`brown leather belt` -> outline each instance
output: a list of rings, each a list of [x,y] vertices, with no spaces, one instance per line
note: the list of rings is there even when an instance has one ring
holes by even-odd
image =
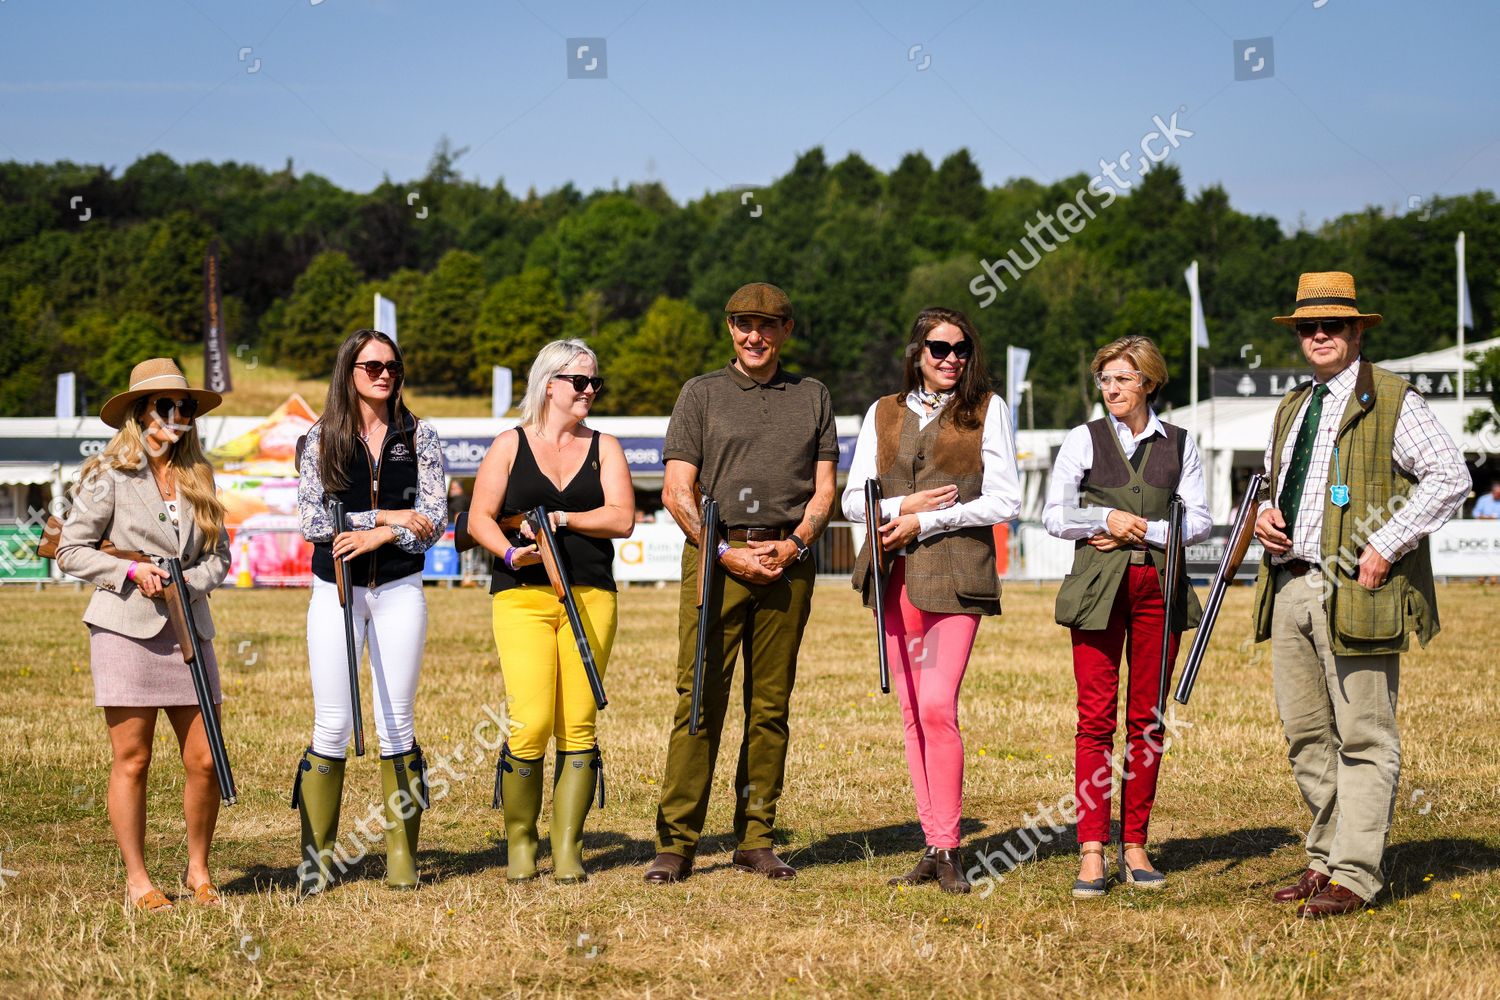
[[[725,537],[730,541],[750,542],[769,541],[778,541],[787,539],[791,533],[791,529],[779,528],[730,528],[725,533]]]
[[[1285,571],[1295,577],[1300,577],[1304,576],[1311,571],[1318,568],[1317,564],[1311,562],[1303,559],[1295,559],[1279,564],[1279,568]]]
[[[1148,565],[1150,562],[1147,552],[1144,548],[1130,548],[1129,565]]]

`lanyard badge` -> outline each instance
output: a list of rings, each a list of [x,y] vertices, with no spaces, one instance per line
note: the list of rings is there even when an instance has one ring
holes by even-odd
[[[1334,483],[1329,486],[1330,500],[1335,506],[1342,508],[1348,505],[1350,497],[1348,485],[1342,482],[1339,466],[1339,450],[1335,444],[1333,451],[1333,465]]]

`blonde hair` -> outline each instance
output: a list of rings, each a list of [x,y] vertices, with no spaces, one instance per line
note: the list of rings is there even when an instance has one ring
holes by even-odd
[[[205,539],[205,549],[212,549],[218,544],[226,509],[218,496],[212,466],[202,448],[195,422],[191,422],[171,447],[168,456],[169,466],[175,471],[178,488],[191,507],[195,524]],[[106,446],[82,465],[74,498],[86,488],[97,491],[96,479],[102,472],[112,469],[141,469],[147,463],[147,452],[153,446],[148,444],[143,419],[150,397],[144,397],[128,410],[120,428]]]
[[[1163,356],[1151,338],[1139,335],[1130,335],[1118,339],[1100,348],[1096,353],[1090,365],[1091,374],[1097,377],[1108,363],[1122,357],[1141,373],[1148,384],[1147,393],[1147,402],[1154,402],[1159,392],[1168,383],[1168,370]]]
[[[547,388],[553,378],[581,354],[593,360],[597,373],[598,367],[598,357],[583,341],[576,339],[565,339],[548,343],[539,352],[528,373],[526,390],[523,398],[521,420],[523,425],[544,429],[546,420]]]

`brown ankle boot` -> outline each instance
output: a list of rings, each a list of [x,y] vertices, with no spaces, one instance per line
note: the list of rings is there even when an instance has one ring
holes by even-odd
[[[935,858],[938,849],[927,845],[923,854],[912,870],[905,874],[893,877],[888,880],[887,884],[892,886],[901,885],[918,885],[938,879],[937,865]]]
[[[934,858],[940,888],[945,892],[956,894],[967,894],[972,890],[963,870],[964,866],[961,851],[956,849],[940,849],[935,852]]]

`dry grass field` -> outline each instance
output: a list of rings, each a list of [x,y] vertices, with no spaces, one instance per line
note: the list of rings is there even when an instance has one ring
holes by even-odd
[[[885,886],[920,846],[900,742],[897,702],[876,695],[870,621],[845,585],[819,587],[794,701],[789,784],[779,813],[784,855],[801,870],[793,884],[772,884],[727,867],[739,711],[733,706],[698,873],[680,886],[644,887],[671,709],[675,589],[633,589],[622,595],[622,632],[606,677],[612,703],[600,719],[610,802],[586,836],[587,885],[506,887],[500,813],[489,810],[494,753],[484,754],[472,731],[504,699],[481,591],[428,588],[432,622],[418,705],[417,732],[431,759],[463,753],[459,779],[423,822],[422,889],[401,895],[384,889],[378,849],[328,894],[299,905],[293,894],[298,819],[287,803],[294,762],[309,733],[311,710],[303,640],[305,591],[223,592],[213,600],[225,677],[227,736],[242,801],[222,814],[213,864],[227,905],[132,918],[121,905],[122,873],[102,804],[109,756],[101,715],[92,707],[81,591],[65,588],[0,594],[5,751],[0,778],[0,992],[7,996],[858,996],[1500,996],[1500,722],[1495,721],[1499,593],[1464,584],[1442,588],[1443,635],[1405,660],[1401,699],[1405,760],[1388,861],[1390,888],[1362,915],[1305,926],[1266,895],[1300,870],[1303,807],[1290,778],[1271,696],[1267,654],[1247,646],[1249,590],[1234,590],[1178,742],[1165,764],[1152,837],[1170,888],[1150,896],[1116,887],[1100,902],[1070,899],[1076,848],[1069,831],[989,889],[965,898]],[[1053,587],[1008,587],[1005,617],[984,624],[961,702],[967,747],[965,850],[999,849],[1033,811],[1064,796],[1071,780],[1072,684],[1066,636],[1051,620]],[[151,786],[147,858],[162,887],[171,887],[185,856],[175,744],[162,724]],[[378,768],[372,755],[352,764],[344,816],[361,814],[377,799]]]

